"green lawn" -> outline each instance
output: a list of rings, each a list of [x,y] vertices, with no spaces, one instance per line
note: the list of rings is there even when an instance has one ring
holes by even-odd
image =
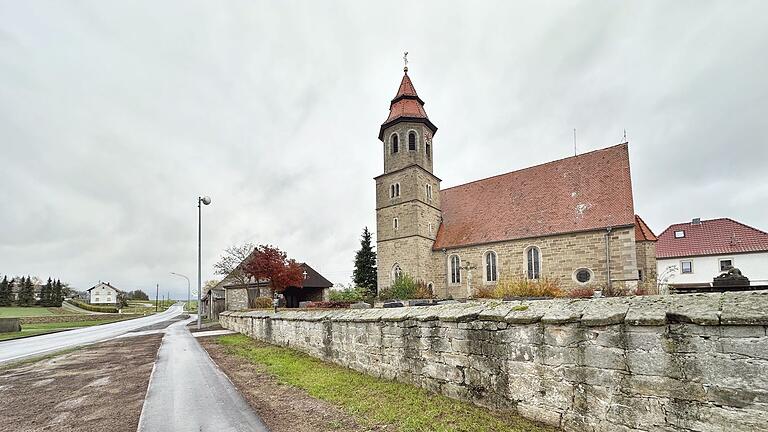
[[[52,311],[49,309],[57,309],[57,308],[35,307],[0,307],[0,317],[18,317],[37,316],[41,316],[59,314]]]
[[[394,425],[397,430],[403,432],[432,431],[441,432],[533,432],[556,431],[551,428],[539,425],[509,413],[492,413],[487,409],[432,393],[411,385],[376,378],[315,359],[298,351],[262,344],[243,335],[230,335],[217,338],[218,343],[225,346],[228,353],[242,357],[253,363],[264,365],[268,371],[284,383],[305,390],[311,396],[338,405],[355,417],[360,424],[369,427],[377,425]]]
[[[75,321],[55,323],[22,324],[22,332],[0,333],[0,341],[14,339],[21,337],[44,334],[63,329],[68,329],[85,327],[114,322],[123,320],[127,318],[120,318],[116,319],[93,320],[87,321]]]

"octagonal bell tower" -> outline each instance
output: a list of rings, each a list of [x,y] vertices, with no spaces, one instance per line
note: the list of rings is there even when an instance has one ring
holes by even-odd
[[[378,138],[382,142],[384,173],[376,178],[377,248],[377,285],[379,290],[389,287],[399,274],[407,274],[428,284],[434,282],[431,268],[432,248],[441,220],[440,179],[433,174],[434,143],[432,138],[438,129],[429,119],[424,109],[424,102],[417,94],[406,67],[397,94],[390,104],[389,116],[381,126]]]

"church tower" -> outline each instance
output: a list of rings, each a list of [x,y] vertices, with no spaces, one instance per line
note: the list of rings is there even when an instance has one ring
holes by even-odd
[[[389,287],[399,274],[407,274],[428,284],[434,283],[432,271],[432,248],[441,220],[440,179],[433,174],[433,135],[438,129],[429,119],[424,109],[424,102],[417,94],[406,65],[403,77],[395,98],[391,101],[389,116],[381,126],[378,138],[382,143],[384,167],[384,173],[376,178],[377,248],[378,290]]]

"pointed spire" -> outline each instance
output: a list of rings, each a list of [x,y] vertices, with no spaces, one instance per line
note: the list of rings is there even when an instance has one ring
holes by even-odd
[[[388,118],[381,127],[378,139],[383,140],[383,134],[385,129],[401,121],[419,122],[424,124],[431,129],[433,134],[436,132],[437,128],[428,118],[423,106],[424,102],[418,95],[412,82],[408,74],[407,61],[407,56],[405,60],[404,74],[396,95],[390,104],[390,112]]]

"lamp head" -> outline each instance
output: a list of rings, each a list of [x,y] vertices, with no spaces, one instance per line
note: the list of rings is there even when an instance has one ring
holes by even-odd
[[[210,197],[209,196],[205,196],[201,198],[200,197],[200,201],[205,205],[209,205],[212,202]]]

